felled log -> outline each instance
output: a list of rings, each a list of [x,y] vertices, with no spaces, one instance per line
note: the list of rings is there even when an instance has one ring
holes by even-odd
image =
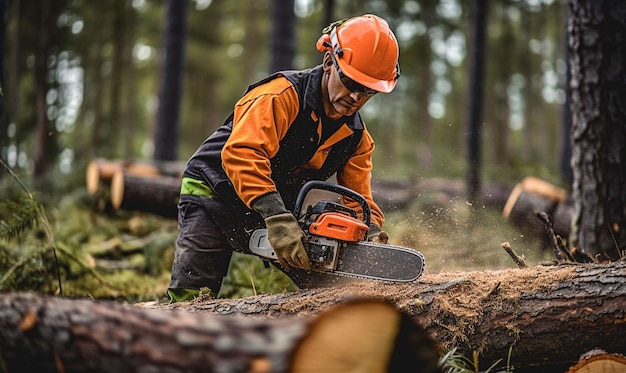
[[[502,210],[503,217],[509,221],[525,235],[531,237],[541,237],[545,244],[548,245],[549,240],[544,223],[537,218],[536,213],[541,211],[551,217],[553,224],[554,233],[567,240],[570,236],[573,207],[568,199],[567,191],[538,178],[530,176],[525,178],[513,188]]]
[[[552,365],[565,369],[577,362],[582,353],[598,347],[610,352],[626,352],[626,310],[626,263],[537,266],[520,269],[459,273],[426,274],[417,282],[406,284],[393,284],[370,281],[359,281],[328,288],[261,296],[236,300],[229,299],[211,300],[201,299],[189,302],[154,306],[169,309],[183,308],[195,312],[266,317],[278,317],[290,315],[310,315],[337,304],[338,300],[351,296],[384,298],[411,316],[448,350],[455,348],[468,356],[478,352],[481,367],[485,369],[498,360],[507,361],[510,352],[510,361],[516,368]]]
[[[87,191],[91,194],[95,194],[102,189],[108,190],[114,175],[120,171],[124,171],[130,174],[138,176],[151,176],[155,177],[159,176],[172,177],[176,178],[181,176],[185,166],[185,162],[173,161],[157,161],[135,160],[110,160],[101,158],[97,158],[89,162],[86,169],[86,185]]]
[[[9,372],[114,372],[118,373],[148,371],[187,372],[320,372],[324,371],[381,372],[438,372],[438,346],[421,327],[389,303],[374,299],[363,299],[346,302],[315,317],[307,318],[253,319],[242,317],[210,315],[180,311],[151,310],[111,303],[45,297],[32,294],[1,294],[0,299],[0,354]]]
[[[180,192],[181,182],[180,178],[160,176],[145,176],[133,174],[123,170],[119,170],[114,173],[112,179],[110,189],[111,202],[114,209],[137,210],[157,214],[165,217],[174,218],[177,216],[177,205]]]

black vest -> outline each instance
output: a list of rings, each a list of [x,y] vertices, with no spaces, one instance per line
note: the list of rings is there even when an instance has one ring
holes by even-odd
[[[322,66],[301,71],[285,71],[276,73],[259,82],[248,87],[247,92],[256,87],[278,77],[282,76],[289,80],[294,86],[300,102],[300,112],[279,144],[279,152],[270,160],[273,180],[287,208],[292,209],[299,189],[307,182],[313,180],[326,180],[337,172],[340,173],[347,160],[353,155],[360,141],[364,127],[358,112],[354,116],[344,118],[344,122],[352,129],[353,134],[332,146],[326,160],[320,169],[306,169],[302,168],[313,156],[318,148],[319,138],[317,130],[319,124],[312,117],[312,111],[319,118],[323,112],[321,90]],[[203,180],[208,183],[217,195],[223,200],[238,209],[247,209],[235,192],[231,183],[221,165],[221,150],[232,132],[233,114],[231,114],[220,128],[205,141],[191,158],[183,176]]]

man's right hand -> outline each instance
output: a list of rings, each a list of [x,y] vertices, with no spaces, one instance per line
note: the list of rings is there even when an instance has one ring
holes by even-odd
[[[265,221],[268,232],[268,238],[281,265],[288,271],[291,267],[296,267],[304,269],[310,269],[310,262],[306,250],[308,243],[306,236],[292,213],[287,212],[267,217],[266,216]]]

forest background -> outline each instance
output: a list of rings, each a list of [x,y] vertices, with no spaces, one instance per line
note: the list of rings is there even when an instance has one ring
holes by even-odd
[[[81,195],[85,210],[92,210],[84,191],[86,165],[93,159],[154,159],[163,69],[168,2],[143,0],[52,0],[30,1],[2,1],[5,14],[0,157],[48,208],[54,234],[53,242],[27,255],[28,239],[3,243],[2,265],[9,270],[0,280],[0,288],[33,288],[50,292],[55,289],[50,246],[56,247],[69,264],[62,269],[67,281],[75,280],[74,293],[100,296],[125,295],[138,298],[161,293],[167,283],[167,271],[155,271],[142,261],[145,287],[123,292],[79,287],[80,273],[117,288],[129,278],[101,277],[112,270],[104,258],[92,265],[89,249],[114,239],[132,241],[138,234],[145,237],[166,226],[168,235],[153,256],[170,258],[175,224],[149,216],[117,213],[115,222],[105,221],[93,211],[69,224],[66,209],[68,196]],[[185,54],[179,114],[172,125],[176,130],[166,148],[171,158],[185,161],[211,132],[221,125],[247,86],[273,71],[272,46],[281,41],[273,11],[293,8],[294,56],[290,68],[307,68],[319,64],[322,56],[314,47],[323,27],[333,20],[371,12],[386,18],[399,39],[401,78],[392,94],[375,96],[362,111],[364,118],[377,143],[373,179],[415,182],[430,178],[465,179],[469,167],[467,142],[471,92],[470,57],[472,13],[470,1],[452,0],[267,1],[192,0],[186,3],[186,44],[179,49]],[[486,18],[482,118],[480,122],[481,181],[513,184],[530,174],[567,189],[571,180],[566,87],[567,64],[567,3],[556,0],[485,1],[486,6],[477,10]],[[513,265],[503,252],[494,253],[501,241],[515,241],[523,236],[509,228],[498,212],[488,215],[469,214],[467,209],[480,210],[485,207],[471,205],[464,196],[443,204],[424,195],[411,214],[389,212],[388,225],[393,239],[426,252],[430,270],[493,269]],[[15,188],[15,183],[3,169],[0,173],[3,196]],[[524,254],[544,258],[533,238],[521,248]],[[483,251],[489,256],[470,261],[461,257]],[[417,228],[432,235],[415,237]],[[32,271],[23,271],[26,262],[34,263]],[[264,290],[258,283],[250,287],[255,292]],[[248,260],[241,271],[251,271]],[[143,254],[150,250],[144,239]],[[130,227],[141,219],[141,228]]]

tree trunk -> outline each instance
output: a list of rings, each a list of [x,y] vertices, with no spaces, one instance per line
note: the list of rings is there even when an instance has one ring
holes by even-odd
[[[48,152],[50,139],[50,134],[49,123],[47,117],[47,111],[46,98],[48,87],[48,55],[50,47],[51,23],[51,0],[43,0],[41,5],[40,26],[39,33],[40,37],[37,51],[35,67],[36,103],[37,123],[34,159],[34,178],[38,183],[49,169],[50,160]]]
[[[389,372],[438,372],[438,350],[436,344],[421,327],[391,304],[374,299],[352,300],[313,318],[254,319],[243,317],[231,317],[182,312],[150,310],[110,303],[43,297],[31,294],[2,294],[0,298],[0,355],[9,372],[114,372],[118,373],[146,371],[189,372],[298,372],[353,371],[378,373]]]
[[[275,0],[271,2],[271,25],[272,29],[271,38],[271,58],[270,73],[277,71],[289,69],[293,69],[293,60],[296,48],[295,46],[296,32],[295,33],[296,17],[294,11],[294,0]]]
[[[9,143],[8,132],[8,123],[14,123],[16,128],[20,128],[20,118],[19,93],[18,84],[22,71],[19,64],[22,48],[20,41],[20,32],[16,31],[21,29],[20,22],[21,12],[20,1],[17,0],[12,2],[12,11],[13,25],[15,32],[13,32],[10,48],[12,52],[10,58],[9,66],[10,72],[9,84],[10,90],[14,93],[9,96],[10,104],[9,113],[4,123],[0,125],[2,133],[0,136],[0,148],[3,149],[2,160],[9,161],[4,149],[8,148]],[[3,175],[0,175],[1,180]]]
[[[109,136],[105,136],[106,128],[104,117],[104,98],[105,86],[103,76],[104,55],[103,57],[106,34],[106,20],[108,16],[108,8],[106,0],[98,0],[97,5],[97,9],[99,16],[96,18],[94,27],[96,31],[94,44],[89,49],[89,59],[86,65],[90,66],[91,74],[91,80],[90,89],[85,92],[85,97],[86,105],[92,107],[93,113],[93,122],[91,130],[91,138],[84,153],[94,156],[111,156],[105,150],[106,138]]]
[[[2,94],[0,97],[0,149],[4,149],[5,143],[6,145],[5,137],[7,133],[7,123],[8,117],[4,97],[4,91],[6,86],[5,61],[10,60],[6,58],[7,52],[6,48],[8,13],[8,0],[0,0],[0,24],[0,41],[3,45],[0,45],[0,87],[2,87]]]
[[[570,84],[571,78],[571,67],[569,42],[568,44],[569,35],[565,31],[563,40],[564,48],[566,69],[565,72],[565,81],[563,85],[563,89],[565,93],[565,101],[561,108],[560,142],[559,167],[562,180],[568,184],[566,185],[571,185],[573,180],[571,163],[572,155],[571,131],[572,125],[571,96],[571,88]],[[569,19],[569,12],[566,12],[567,16],[566,19]],[[562,26],[567,29],[567,24]]]
[[[126,0],[116,0],[114,1],[108,1],[108,5],[112,11],[113,20],[112,25],[112,55],[110,61],[112,66],[109,79],[110,83],[109,99],[110,107],[107,120],[108,125],[107,130],[108,134],[107,139],[110,145],[109,155],[113,157],[121,157],[123,148],[120,144],[123,144],[125,135],[122,117],[122,102],[127,99],[123,93],[122,86],[125,81],[125,72],[127,68],[124,59],[124,53],[126,49],[125,42],[125,37],[127,24],[126,19]]]
[[[467,128],[467,149],[468,157],[467,190],[468,200],[472,203],[477,203],[481,187],[480,177],[481,161],[481,127],[483,96],[483,86],[486,40],[485,34],[486,30],[487,6],[488,0],[473,0],[472,5],[473,15],[471,63],[469,97],[469,104]]]
[[[323,8],[323,13],[322,22],[320,28],[320,30],[335,21],[334,11],[335,5],[335,1],[333,0],[324,0],[323,3],[322,10]]]
[[[626,167],[626,78],[624,50],[626,37],[626,25],[623,20],[626,9],[626,2],[605,0],[570,0],[569,37],[571,71],[572,75],[571,84],[573,121],[572,125],[573,197],[575,210],[574,223],[577,228],[577,241],[573,243],[584,251],[601,260],[615,260],[622,257],[622,251],[626,246]]]
[[[166,29],[164,35],[165,44],[163,65],[160,79],[159,106],[156,121],[154,140],[155,148],[154,159],[172,161],[176,159],[178,151],[180,102],[183,94],[183,75],[185,56],[185,49],[187,26],[187,0],[168,0],[166,12]]]
[[[572,365],[578,360],[580,355],[594,348],[601,348],[609,352],[626,353],[626,316],[623,305],[626,301],[626,263],[613,263],[608,265],[596,264],[530,267],[525,269],[425,275],[416,282],[408,284],[398,284],[369,281],[357,281],[335,287],[238,299],[211,300],[202,298],[191,302],[155,306],[168,309],[183,309],[197,312],[277,318],[291,315],[310,316],[351,297],[377,297],[386,299],[414,318],[418,323],[426,328],[445,349],[457,348],[470,357],[474,351],[479,353],[480,366],[484,369],[500,359],[507,361],[510,352],[510,363],[517,368],[549,365],[562,367]]]

